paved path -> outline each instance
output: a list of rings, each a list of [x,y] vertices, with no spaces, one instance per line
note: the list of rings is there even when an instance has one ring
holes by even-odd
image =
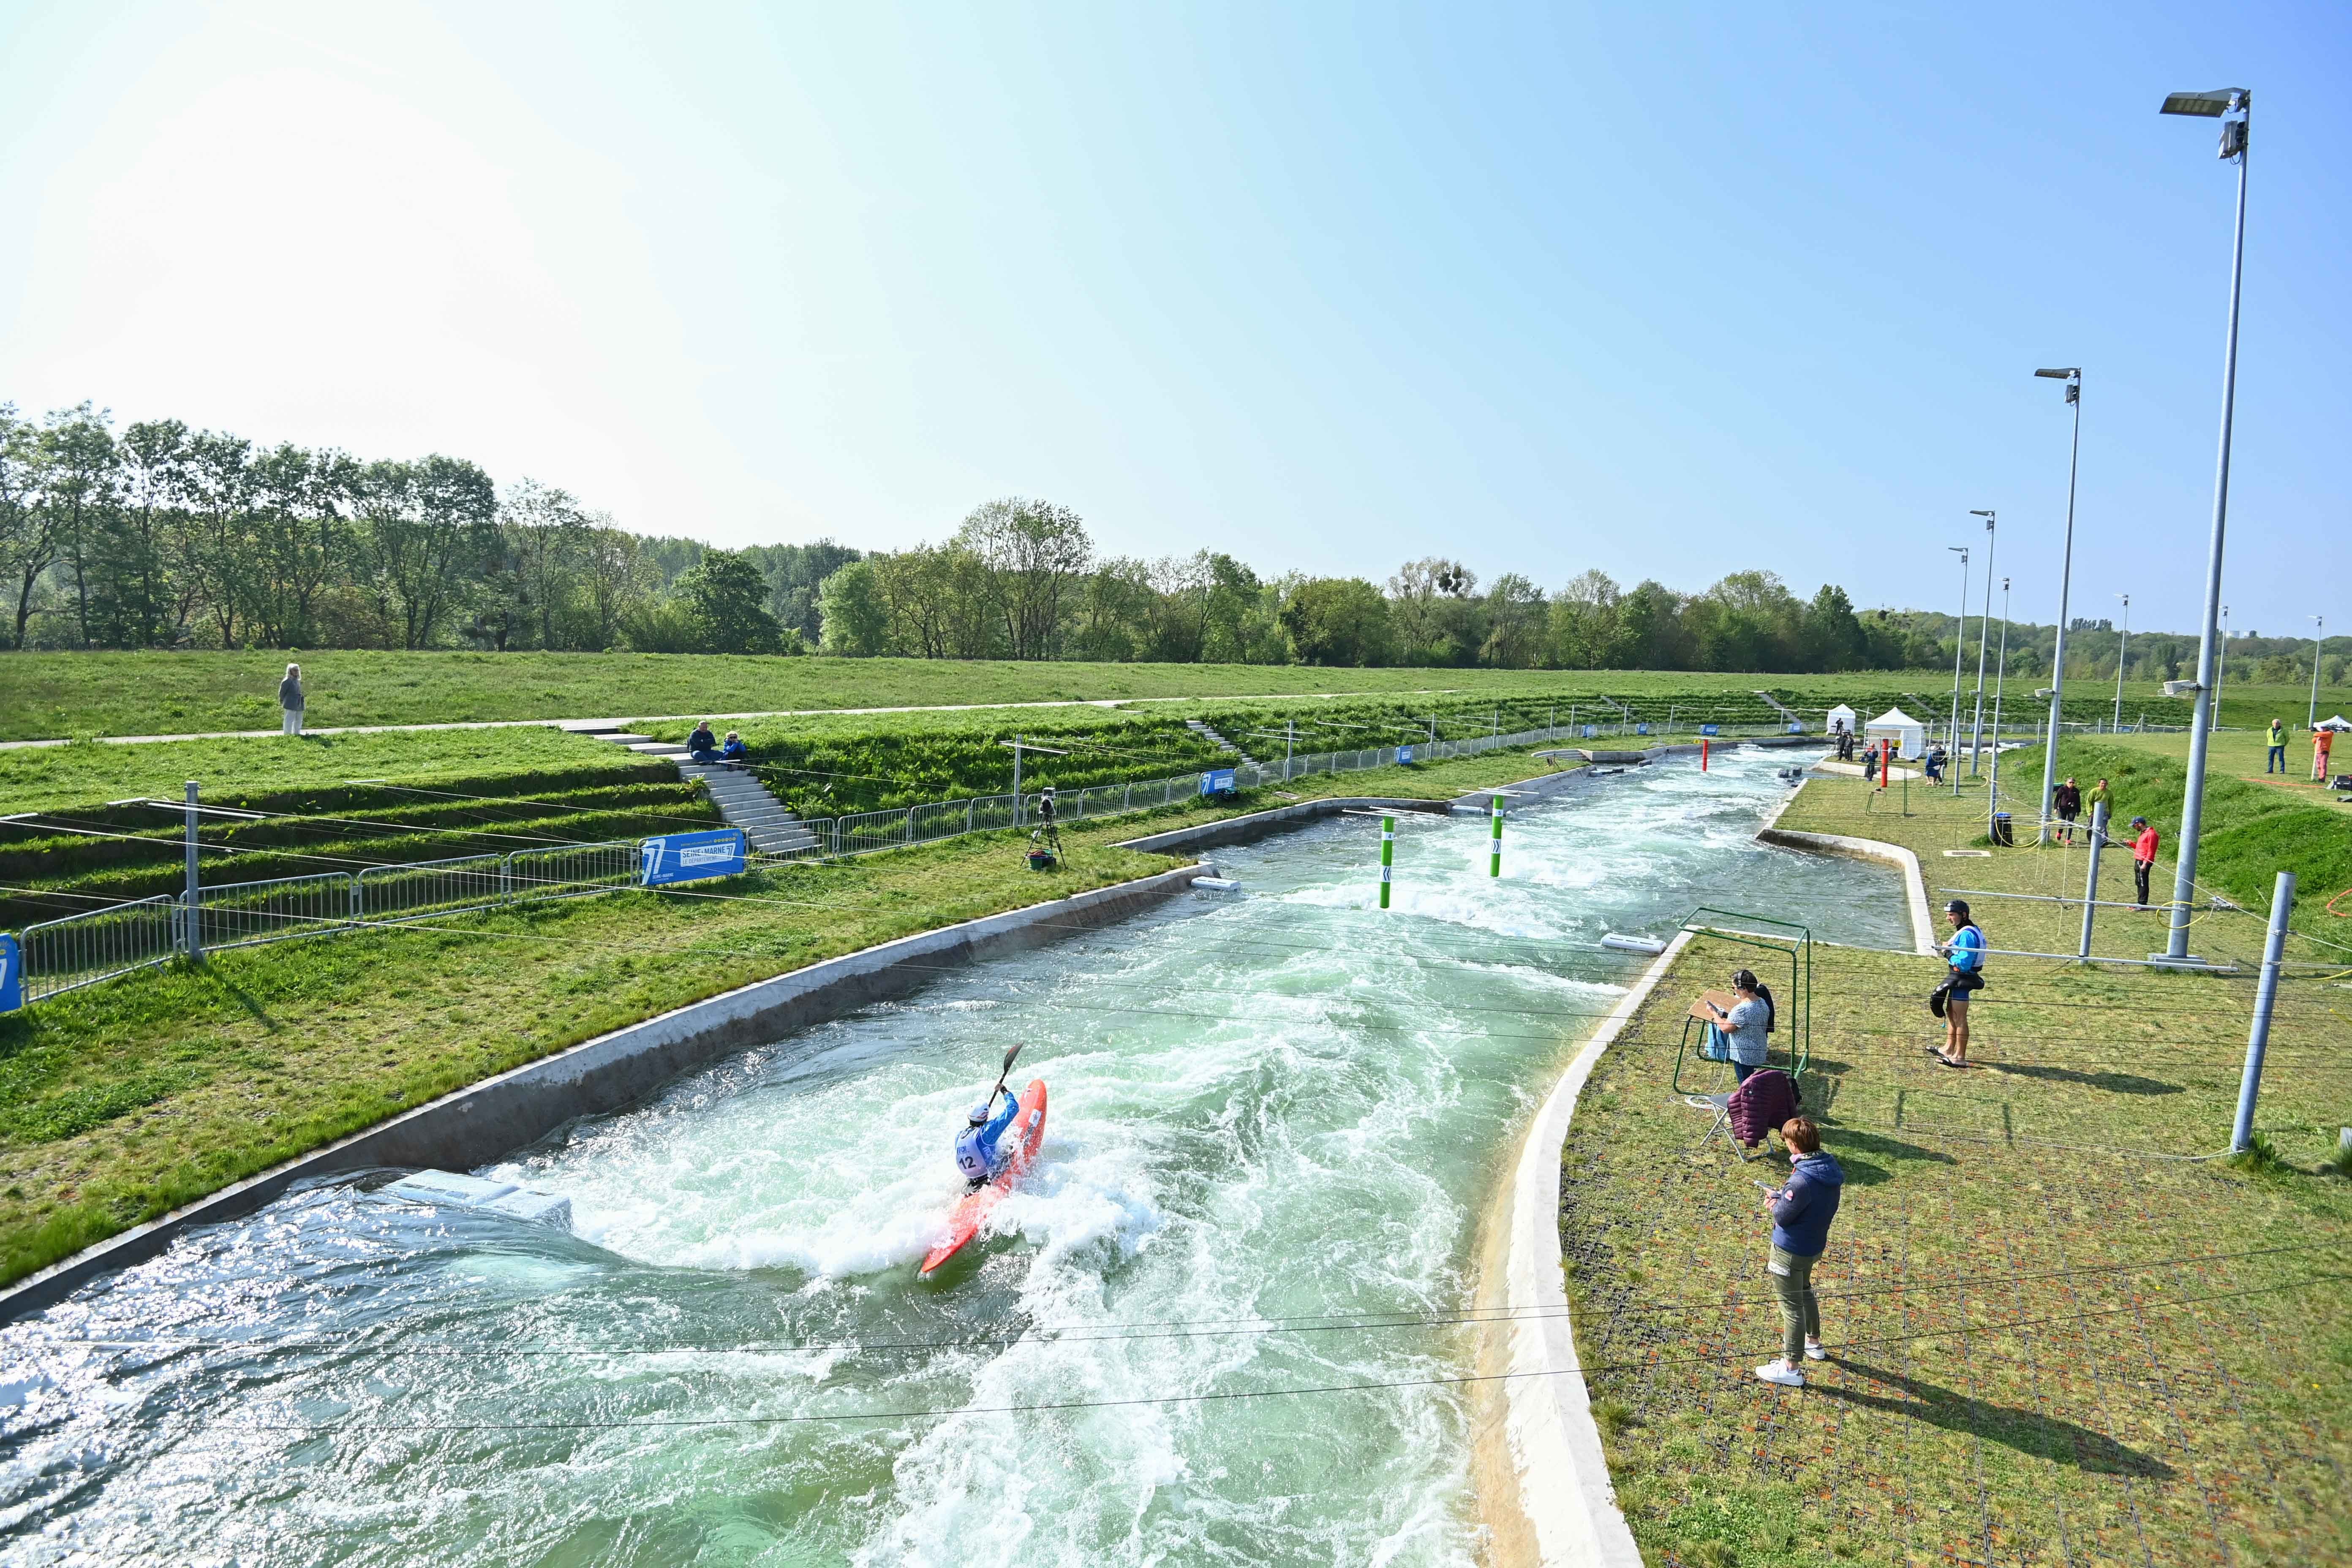
[[[1420,689],[1391,692],[1373,692],[1149,697],[1106,700],[1071,700],[1008,703],[929,705],[643,715],[601,719],[545,719],[310,728],[306,734],[332,735],[540,727],[579,732],[611,731],[643,723],[686,722],[695,720],[732,721],[783,717],[1055,709],[1084,706],[1109,710],[1138,703],[1217,701],[1328,700],[1369,697],[1452,695],[1458,689]],[[277,738],[280,729],[96,737],[105,744],[142,744],[205,739]],[[0,750],[58,747],[73,743],[66,739],[0,741]]]

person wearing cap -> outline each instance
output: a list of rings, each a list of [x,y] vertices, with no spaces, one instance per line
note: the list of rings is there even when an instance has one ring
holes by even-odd
[[[2149,906],[2150,878],[2159,842],[2159,836],[2144,816],[2134,816],[2130,825],[2136,835],[2133,847],[2134,869],[2137,905],[2144,910]]]
[[[1965,1068],[1969,1040],[1969,1003],[1970,994],[1985,985],[1982,971],[1987,944],[1983,931],[1974,922],[1967,901],[1956,899],[1949,901],[1945,911],[1954,929],[1953,936],[1937,949],[1948,960],[1948,974],[1941,989],[1945,993],[1944,1014],[1948,1036],[1943,1048],[1929,1047],[1928,1053],[1948,1068]]]

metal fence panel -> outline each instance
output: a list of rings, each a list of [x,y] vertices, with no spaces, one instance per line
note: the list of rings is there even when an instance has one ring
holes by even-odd
[[[367,921],[394,921],[426,914],[449,914],[494,907],[507,900],[507,856],[483,855],[371,868],[358,874],[359,914]]]
[[[168,962],[179,949],[180,913],[177,899],[171,895],[157,896],[26,926],[21,933],[22,995],[25,1005],[134,970]]]
[[[198,896],[197,921],[201,947],[206,952],[330,933],[351,928],[356,914],[353,879],[349,873],[336,872],[201,888]]]
[[[565,846],[514,852],[506,857],[506,883],[510,898],[517,901],[583,896],[639,886],[643,876],[641,851],[636,840]]]

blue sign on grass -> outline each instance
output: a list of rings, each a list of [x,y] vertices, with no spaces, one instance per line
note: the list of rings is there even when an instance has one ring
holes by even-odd
[[[1413,748],[1410,745],[1402,745],[1398,748],[1397,756],[1398,764],[1411,764],[1413,760]]]
[[[1595,738],[1598,733],[1598,728],[1596,724],[1586,723],[1581,728],[1581,738]]]
[[[1793,734],[1801,734],[1804,732],[1804,727],[1801,722],[1792,721],[1788,725],[1788,732]]]
[[[1205,771],[1201,777],[1200,794],[1204,796],[1234,792],[1236,788],[1235,771],[1230,768]]]
[[[0,1013],[16,1010],[23,1005],[22,968],[21,949],[16,937],[5,933],[0,933]]]
[[[744,834],[739,829],[730,829],[666,836],[644,839],[641,848],[644,887],[651,887],[740,873],[747,868],[747,847]]]
[[[1647,722],[1641,722],[1636,725],[1636,735],[1648,735],[1651,731],[1651,725]]]
[[[1713,723],[1705,723],[1700,726],[1700,733],[1704,736],[1713,737],[1719,734],[1719,725]]]

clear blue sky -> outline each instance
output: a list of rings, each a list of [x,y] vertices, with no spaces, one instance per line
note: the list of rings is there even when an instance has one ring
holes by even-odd
[[[2209,520],[2233,171],[2214,159],[2212,124],[2157,115],[2165,90],[2244,84],[2257,95],[2229,598],[2236,627],[2306,631],[2311,612],[2352,630],[2347,300],[2352,297],[2352,6],[2182,5],[1869,7],[1835,16],[1796,6],[949,5],[198,5],[0,7],[0,397],[37,410],[76,400],[380,457],[444,450],[569,487],[633,527],[743,542],[831,536],[872,548],[940,537],[979,500],[1024,492],[1076,507],[1108,552],[1227,549],[1265,569],[1382,576],[1432,552],[1556,585],[1587,565],[1693,589],[1741,566],[1845,584],[1863,605],[1949,605],[1970,507],[1998,508],[2020,617],[2052,618],[2067,450],[2061,394],[2036,365],[2087,368],[2076,612],[2103,616],[2129,589],[2137,626],[2194,626]]]

